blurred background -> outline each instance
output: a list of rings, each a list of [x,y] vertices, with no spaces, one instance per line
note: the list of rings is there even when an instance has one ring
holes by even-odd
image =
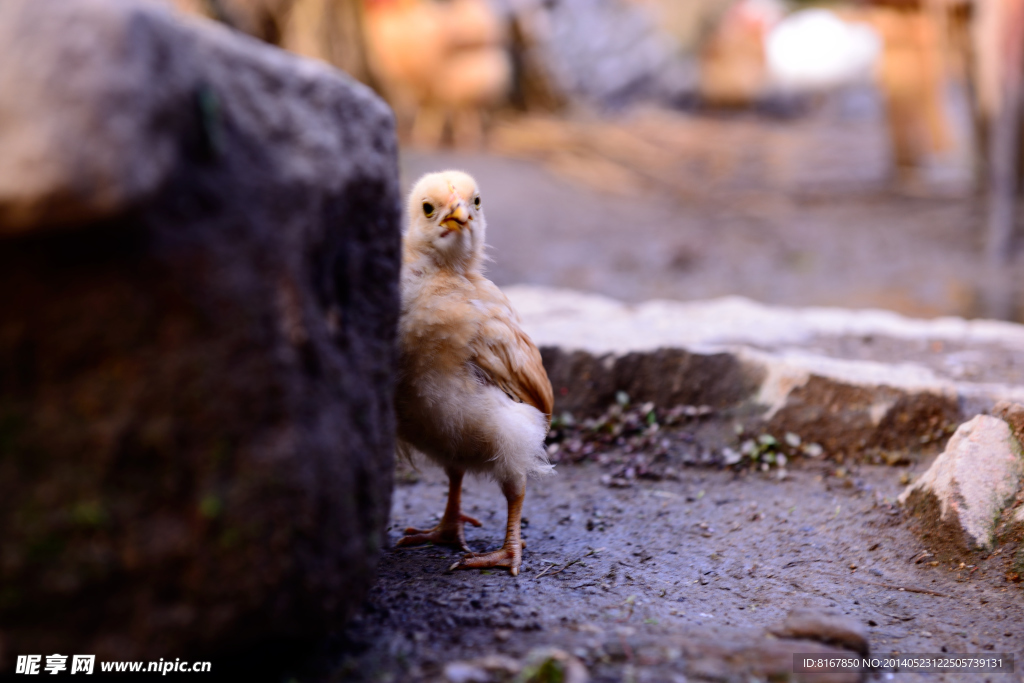
[[[527,283],[592,291],[628,301],[662,298],[688,300],[739,294],[769,304],[884,308],[919,317],[949,315],[1024,320],[1021,249],[1022,89],[1024,58],[1024,3],[1019,0],[866,0],[824,3],[775,0],[172,0],[179,10],[209,17],[285,49],[330,63],[377,90],[394,108],[399,130],[405,188],[422,172],[458,166],[478,177],[490,225],[491,276],[498,285]]]

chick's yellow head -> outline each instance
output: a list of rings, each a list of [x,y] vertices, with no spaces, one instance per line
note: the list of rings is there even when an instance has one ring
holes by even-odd
[[[432,256],[440,265],[463,270],[478,267],[483,258],[486,228],[479,189],[475,180],[464,172],[451,170],[425,175],[417,182],[410,193],[407,208],[406,242],[408,246]]]

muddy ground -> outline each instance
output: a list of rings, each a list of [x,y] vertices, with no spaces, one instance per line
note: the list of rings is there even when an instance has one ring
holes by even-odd
[[[1008,552],[978,557],[975,566],[936,561],[910,529],[902,511],[893,505],[904,468],[856,466],[838,478],[834,464],[810,463],[789,471],[782,481],[774,474],[688,467],[676,481],[638,482],[629,488],[609,488],[601,484],[601,465],[560,465],[556,475],[532,482],[526,503],[524,535],[528,542],[521,574],[515,579],[503,571],[448,571],[458,552],[444,548],[399,549],[392,546],[406,525],[431,526],[439,516],[447,489],[443,474],[431,467],[401,474],[394,501],[388,548],[381,562],[378,583],[332,659],[334,680],[369,681],[443,681],[446,664],[496,654],[521,658],[534,648],[553,645],[578,655],[596,681],[750,680],[771,675],[735,653],[764,642],[764,629],[779,624],[794,607],[834,608],[865,626],[873,653],[1018,652],[1024,651],[1024,601],[1019,585],[1007,582]],[[470,547],[478,551],[501,545],[505,506],[496,485],[484,480],[466,480],[465,508],[484,522],[482,529],[467,528]],[[899,673],[899,680],[984,680],[984,675]],[[1002,674],[989,680],[1018,680]]]

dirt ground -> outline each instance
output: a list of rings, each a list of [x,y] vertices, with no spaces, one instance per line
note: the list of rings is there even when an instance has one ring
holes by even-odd
[[[807,461],[791,467],[783,480],[773,472],[739,473],[712,465],[683,467],[676,479],[607,487],[613,464],[560,464],[555,475],[530,483],[523,533],[528,543],[521,574],[515,579],[503,571],[447,571],[458,553],[442,548],[395,549],[404,526],[432,526],[443,508],[446,484],[437,468],[400,472],[379,579],[364,607],[306,680],[383,681],[441,681],[451,663],[502,654],[519,660],[538,647],[555,646],[580,658],[595,681],[762,680],[787,673],[767,666],[773,641],[764,634],[798,607],[838,610],[866,627],[872,653],[1024,652],[1024,604],[1019,586],[1006,580],[1012,547],[962,564],[931,557],[894,501],[902,488],[901,475],[922,473],[930,460],[902,468]],[[745,117],[674,121],[673,135],[687,145],[705,144],[729,157],[718,166],[691,165],[671,178],[631,171],[605,187],[588,175],[593,157],[557,155],[521,144],[513,157],[484,152],[402,152],[403,181],[408,185],[421,173],[453,166],[472,172],[480,182],[489,223],[490,275],[498,285],[524,283],[581,289],[633,302],[656,298],[691,300],[738,294],[771,304],[889,308],[911,316],[984,315],[987,272],[981,256],[981,211],[971,194],[962,151],[938,165],[916,188],[892,188],[877,110],[864,112],[832,108],[798,124]],[[464,507],[485,522],[482,529],[466,528],[475,551],[497,547],[502,539],[505,503],[493,482],[467,479]],[[991,367],[976,349],[964,349],[964,372],[1016,382],[1019,368]],[[898,680],[1022,680],[1021,675],[898,674]],[[839,357],[861,357],[866,351],[819,340]]]
[[[1006,582],[1007,554],[979,558],[975,567],[931,559],[893,501],[901,489],[899,468],[860,466],[837,478],[834,465],[817,463],[789,471],[787,478],[707,468],[686,468],[678,481],[642,482],[616,490],[601,484],[602,468],[597,464],[559,465],[557,474],[531,483],[525,509],[524,535],[528,543],[521,574],[515,579],[503,571],[447,571],[459,554],[444,548],[399,549],[393,546],[405,525],[430,526],[440,517],[446,490],[444,476],[434,467],[403,473],[394,501],[388,548],[380,564],[380,578],[365,606],[350,627],[333,678],[354,681],[442,681],[445,664],[495,654],[522,657],[535,647],[555,645],[581,658],[596,681],[750,680],[734,659],[710,664],[691,653],[754,642],[796,607],[833,608],[867,627],[872,654],[1020,652],[1024,647],[1024,606],[1019,585]],[[464,507],[485,522],[482,529],[467,528],[470,545],[475,551],[497,547],[502,539],[505,506],[495,483],[467,479]],[[976,674],[900,674],[899,680],[983,680]],[[1002,674],[990,680],[1020,680]]]

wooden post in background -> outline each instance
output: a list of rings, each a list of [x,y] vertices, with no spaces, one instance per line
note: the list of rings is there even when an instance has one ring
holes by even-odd
[[[979,38],[989,43],[989,48],[996,50],[994,66],[996,73],[990,75],[995,90],[990,112],[989,161],[987,213],[986,251],[989,264],[995,267],[1002,267],[1010,258],[1016,218],[1017,197],[1020,191],[1020,160],[1022,109],[1022,72],[1024,68],[1024,3],[1019,0],[983,0],[984,10],[993,13],[992,21],[987,23],[996,35],[980,35]]]
[[[1010,271],[1013,253],[1018,203],[1021,192],[1022,130],[1024,115],[1024,0],[975,0],[974,38],[977,67],[979,106],[987,133],[984,246],[988,271],[982,298],[983,314],[988,318],[1015,319],[1015,279]]]

